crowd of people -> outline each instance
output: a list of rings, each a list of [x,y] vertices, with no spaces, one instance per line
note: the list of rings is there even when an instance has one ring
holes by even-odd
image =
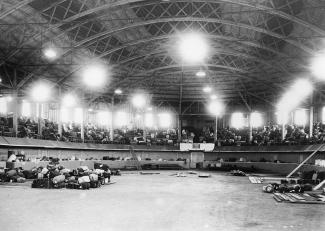
[[[254,128],[252,132],[252,139],[250,139],[248,128],[239,129],[229,128],[218,129],[217,134],[218,139],[215,145],[222,146],[230,146],[235,145],[239,146],[246,145],[272,145],[293,144],[291,145],[325,143],[325,125],[321,123],[314,123],[312,136],[309,136],[309,127],[301,127],[294,125],[286,125],[285,137],[282,141],[282,126],[276,125],[269,125],[258,129]],[[110,139],[110,132],[106,129],[89,123],[84,126],[84,142],[90,143],[107,144],[111,143],[120,144],[133,144],[156,145],[178,145],[177,129],[155,130],[130,129],[126,127],[114,130],[113,140]],[[58,124],[47,120],[41,120],[42,125],[41,128],[42,132],[39,135],[38,128],[39,130],[38,122],[28,118],[20,117],[18,120],[18,132],[17,137],[73,142],[82,142],[81,137],[81,129],[80,125],[72,123],[62,125],[62,136],[59,135]],[[188,143],[211,143],[215,142],[215,130],[211,127],[204,127],[200,130],[190,129],[184,128],[181,132],[181,142]],[[10,123],[10,118],[0,117],[0,136],[13,136],[12,121]]]

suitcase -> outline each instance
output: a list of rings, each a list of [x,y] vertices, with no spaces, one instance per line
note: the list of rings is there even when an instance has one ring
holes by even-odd
[[[34,188],[52,188],[52,186],[51,181],[50,181],[47,179],[36,179],[34,180],[33,181],[31,187]]]
[[[8,177],[11,177],[17,175],[17,171],[15,170],[10,170],[6,173]]]
[[[97,181],[98,182],[90,182],[90,188],[97,188],[101,187],[101,182]]]
[[[65,181],[65,176],[64,175],[60,175],[55,177],[54,177],[52,181],[53,181],[54,184],[58,184]]]
[[[89,176],[83,176],[78,178],[78,183],[80,184],[85,183],[89,183],[90,181],[90,180]]]
[[[90,183],[88,182],[84,182],[80,184],[81,188],[81,189],[85,190],[89,190],[90,186]]]
[[[103,175],[104,178],[110,178],[111,174],[107,172],[104,172]]]
[[[53,188],[58,188],[59,189],[67,187],[66,186],[65,182],[60,182],[58,183],[53,185]]]
[[[25,183],[26,182],[26,178],[22,177],[18,177],[20,178],[17,178],[17,183]]]
[[[79,184],[77,183],[68,183],[66,187],[66,188],[71,189],[78,189],[79,188]]]
[[[98,182],[98,175],[96,174],[90,174],[89,177],[91,182]]]

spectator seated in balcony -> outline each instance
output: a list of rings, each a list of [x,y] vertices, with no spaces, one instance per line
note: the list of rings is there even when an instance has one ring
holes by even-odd
[[[42,129],[42,135],[43,139],[48,140],[59,140],[58,129],[58,124],[55,124],[55,123],[48,120],[44,120],[44,127]]]
[[[74,123],[69,123],[71,124],[63,124],[62,127],[62,137],[64,138],[60,139],[65,141],[67,140],[71,142],[81,142],[81,136],[80,129],[80,125],[78,125]]]
[[[85,127],[85,132],[84,136],[85,138],[85,142],[96,143],[110,143],[109,135],[109,131],[107,129],[101,128],[95,125],[88,123]]]
[[[35,138],[35,134],[36,136],[38,133],[38,126],[37,122],[34,121],[28,118],[24,117],[20,117],[19,119],[18,117],[18,137],[25,138],[25,137],[30,138]]]
[[[10,132],[10,128],[9,119],[5,117],[0,117],[0,135],[5,135],[5,134]]]

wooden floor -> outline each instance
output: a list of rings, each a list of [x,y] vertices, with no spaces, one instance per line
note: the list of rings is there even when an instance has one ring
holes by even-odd
[[[271,194],[266,194],[261,191],[262,184],[251,184],[247,177],[240,177],[228,176],[224,173],[212,173],[212,178],[200,178],[196,175],[185,174],[188,177],[181,177],[171,176],[176,172],[168,171],[163,171],[156,175],[141,175],[129,172],[119,177],[111,178],[117,183],[97,189],[93,189],[85,191],[64,189],[58,190],[35,189],[22,185],[17,187],[0,186],[0,231],[32,230],[57,231],[69,230],[88,231],[92,230],[121,231],[171,230],[180,231],[195,230],[199,231],[206,230],[296,230],[325,230],[325,205],[300,205],[275,202]]]

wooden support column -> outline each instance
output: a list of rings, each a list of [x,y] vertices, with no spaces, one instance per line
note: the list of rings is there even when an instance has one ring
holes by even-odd
[[[182,85],[183,79],[183,64],[182,66],[182,70],[180,80],[180,87],[179,91],[180,89],[179,100],[179,105],[178,116],[179,114],[178,121],[178,141],[181,142],[182,124],[182,101],[183,87],[183,83]]]
[[[251,107],[245,98],[239,90],[238,93],[246,107],[248,111],[248,118],[249,132],[248,137],[249,135],[249,142],[253,141],[252,140],[252,128],[251,119],[252,109]]]
[[[85,128],[84,130],[85,124],[85,110],[86,109],[82,108],[82,113],[81,111],[82,117],[81,123],[80,125],[81,139],[84,144],[85,141],[85,135],[84,137]]]
[[[282,127],[282,141],[286,140],[285,139],[286,133],[285,125],[286,125],[284,121],[283,120]]]
[[[13,103],[12,101],[13,105],[13,128],[14,136],[17,137],[18,133],[18,113],[19,109],[18,102],[18,92],[16,91],[14,91],[13,96]]]
[[[314,113],[314,107],[312,106],[310,106],[309,117],[309,137],[311,138],[313,135],[313,127],[314,119],[313,121]]]
[[[58,133],[60,138],[62,138],[62,119],[61,117],[63,116],[61,115],[62,113],[61,109],[62,111],[61,105],[62,107],[61,103],[62,105],[62,97],[61,86],[59,86],[58,93],[58,97],[59,95],[58,100],[59,98],[58,107]]]
[[[312,92],[310,99],[310,103],[309,118],[309,137],[311,138],[313,135],[313,131],[314,115],[314,96],[312,95],[314,95]]]
[[[218,131],[218,116],[216,115],[215,117],[216,119],[215,132],[214,136],[215,140],[216,143],[218,139],[217,133]]]
[[[250,111],[248,115],[248,119],[249,129],[249,143],[251,143],[253,139],[253,135],[252,134],[253,130],[252,121],[251,116],[252,118],[252,112]]]
[[[109,131],[110,137],[110,141],[113,142],[114,136],[114,96],[112,96],[111,101],[111,118],[109,122],[110,122],[109,125]]]
[[[42,136],[42,127],[43,129],[42,122],[42,103],[36,103],[37,110],[35,111],[38,111],[37,117],[38,119],[38,135],[40,139]]]

